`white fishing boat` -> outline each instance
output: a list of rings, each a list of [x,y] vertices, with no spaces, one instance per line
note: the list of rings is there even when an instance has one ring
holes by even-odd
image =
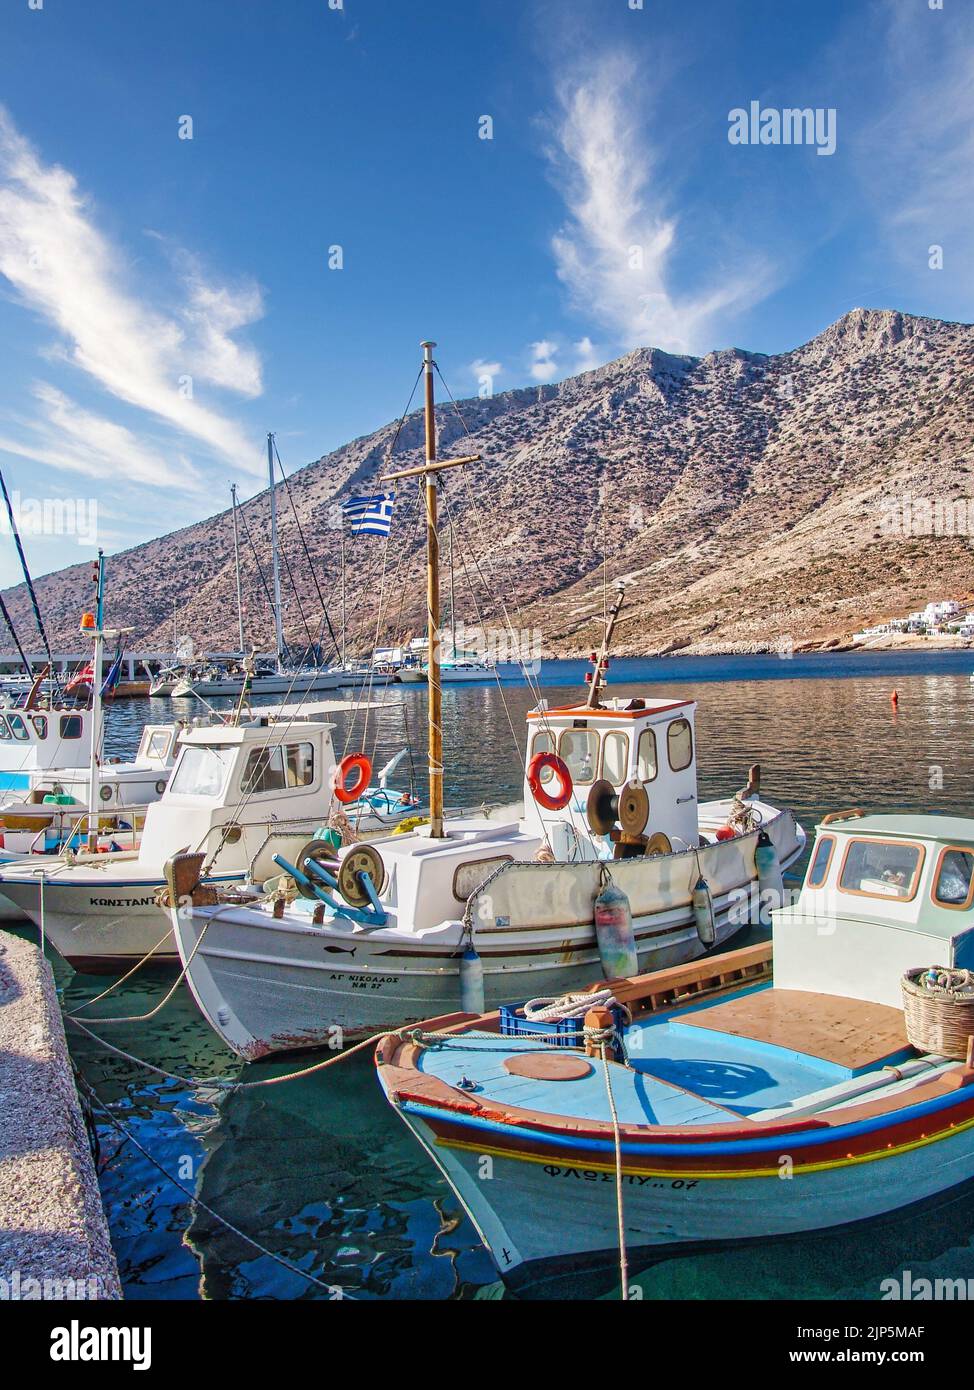
[[[645,967],[685,962],[722,943],[752,919],[759,890],[781,893],[780,873],[802,853],[805,836],[792,814],[761,800],[755,776],[744,794],[698,806],[693,701],[604,698],[607,652],[623,596],[620,585],[586,700],[555,709],[541,701],[529,716],[523,808],[444,821],[436,520],[438,472],[459,460],[436,460],[433,420],[431,344],[424,344],[427,414],[426,463],[389,477],[424,477],[428,526],[430,823],[343,849],[335,870],[324,869],[311,851],[292,862],[277,856],[301,894],[289,903],[204,902],[201,898],[170,913],[188,984],[207,1019],[232,1049],[244,1057],[333,1041],[336,1028],[348,1037],[456,1008],[463,998],[495,1003],[514,997],[577,988],[625,961]],[[180,856],[169,866],[173,902],[180,879],[194,878],[198,865]],[[631,912],[631,937],[624,951],[613,939],[612,915]],[[605,891],[614,883],[615,906]]]
[[[188,844],[202,853],[202,886],[248,881],[259,883],[278,874],[274,853],[296,853],[341,810],[352,832],[381,831],[418,812],[417,800],[407,791],[394,791],[387,783],[400,754],[371,782],[371,765],[365,757],[337,761],[328,724],[314,717],[355,706],[322,704],[307,708],[281,706],[246,721],[197,725],[181,730],[175,769],[161,799],[148,807],[139,848],[110,854],[68,851],[0,866],[0,891],[39,926],[67,961],[82,971],[128,967],[152,951],[158,963],[175,960],[167,912],[156,903],[168,858]],[[351,797],[344,786],[353,771],[357,780]],[[340,836],[324,846],[333,852]]]

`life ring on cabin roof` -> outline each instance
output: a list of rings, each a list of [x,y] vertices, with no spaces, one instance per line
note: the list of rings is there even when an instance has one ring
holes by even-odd
[[[550,752],[541,752],[534,755],[528,764],[527,773],[528,784],[535,801],[544,808],[550,810],[559,810],[567,806],[572,796],[573,786],[571,774],[567,765],[559,756]],[[557,792],[553,795],[544,789],[542,782],[542,772],[548,768],[559,783]]]
[[[335,767],[331,775],[331,788],[338,801],[343,804],[348,804],[358,799],[369,784],[372,772],[372,762],[364,753],[345,755]],[[346,784],[349,773],[357,773],[351,785]]]

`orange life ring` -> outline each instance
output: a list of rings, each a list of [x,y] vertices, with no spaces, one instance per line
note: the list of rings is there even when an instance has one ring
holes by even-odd
[[[544,809],[555,810],[563,809],[570,801],[574,789],[571,774],[567,765],[560,757],[550,752],[536,753],[530,760],[527,771],[528,784],[534,798]],[[550,769],[559,784],[559,789],[554,796],[543,789],[540,773],[546,768]]]
[[[365,754],[354,754],[343,757],[333,770],[331,777],[331,788],[338,801],[345,805],[358,799],[369,783],[372,772],[372,762]],[[352,771],[358,773],[350,787],[346,784],[346,779]]]

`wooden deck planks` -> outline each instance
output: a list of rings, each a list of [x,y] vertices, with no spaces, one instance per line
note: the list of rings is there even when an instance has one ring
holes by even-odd
[[[903,1012],[892,1007],[831,995],[785,989],[773,989],[756,992],[679,1017],[683,1026],[714,1030],[818,1058],[853,1071],[877,1063],[907,1046]]]

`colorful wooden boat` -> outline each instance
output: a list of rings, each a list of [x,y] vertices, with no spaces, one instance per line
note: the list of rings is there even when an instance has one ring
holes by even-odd
[[[607,1018],[591,1009],[574,1035],[569,1022],[535,1026],[514,1012],[450,1016],[383,1038],[377,1050],[378,1075],[387,1097],[445,1175],[475,1223],[505,1280],[620,1262],[619,1224],[631,1269],[666,1247],[781,1236],[858,1222],[931,1198],[974,1177],[974,1074],[970,1046],[963,1061],[910,1047],[901,1006],[901,977],[910,967],[974,968],[974,820],[928,816],[860,815],[821,824],[800,898],[773,915],[774,983],[770,981],[771,947],[759,945],[611,985],[618,1006],[616,1042],[604,1043]]]

